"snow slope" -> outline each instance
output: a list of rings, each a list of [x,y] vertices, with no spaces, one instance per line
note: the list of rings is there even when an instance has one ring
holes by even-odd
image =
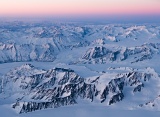
[[[157,117],[160,116],[160,97],[159,99],[160,77],[159,61],[160,55],[160,28],[159,24],[120,24],[90,25],[75,23],[33,22],[18,22],[7,22],[0,23],[0,105],[0,112],[3,112],[3,116],[20,116],[18,117],[37,116],[49,116],[53,115],[58,116],[74,116],[78,117],[82,116],[86,117],[91,116],[105,115],[114,116],[153,116]]]
[[[90,106],[78,105],[76,106],[63,107],[61,108],[52,109],[37,111],[32,113],[22,114],[18,114],[16,113],[7,106],[0,106],[0,111],[2,116],[7,117],[52,117],[50,116],[63,117],[95,117],[99,116],[102,117],[108,115],[106,116],[114,117],[118,116],[119,117],[159,117],[160,113],[159,111],[155,111],[139,110],[128,110],[114,109],[110,109],[103,106]]]

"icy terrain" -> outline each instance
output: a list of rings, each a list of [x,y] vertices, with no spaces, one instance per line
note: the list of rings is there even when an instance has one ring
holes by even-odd
[[[159,67],[160,57],[160,25],[156,24],[117,24],[95,25],[89,25],[77,23],[55,23],[49,22],[45,23],[39,22],[1,22],[0,25],[0,112],[4,114],[4,116],[23,117],[49,116],[53,115],[58,116],[71,116],[74,114],[75,117],[102,116],[106,115],[113,116],[144,116],[148,117],[152,116],[156,117],[160,117],[160,71]]]

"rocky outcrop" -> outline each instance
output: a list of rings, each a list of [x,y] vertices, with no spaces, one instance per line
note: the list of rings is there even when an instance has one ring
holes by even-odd
[[[149,101],[143,104],[140,104],[139,106],[140,108],[144,108],[148,109],[153,108],[156,110],[159,110],[160,99],[160,95],[159,95],[154,99]]]
[[[87,78],[83,78],[77,74],[74,70],[70,69],[60,68],[54,68],[46,71],[44,70],[40,70],[36,68],[30,64],[26,64],[12,70],[4,76],[3,87],[5,94],[15,95],[13,94],[19,95],[16,100],[18,101],[14,104],[12,108],[19,109],[19,113],[24,113],[42,109],[51,108],[55,108],[68,105],[77,104],[77,99],[86,99],[92,102],[96,101],[97,99],[102,103],[107,103],[108,105],[112,105],[121,101],[127,96],[124,92],[124,88],[126,91],[126,88],[132,89],[132,92],[135,93],[143,91],[143,88],[145,88],[145,82],[148,82],[153,76],[153,74],[149,72],[144,72],[133,71],[115,74],[108,82],[107,78],[99,76],[94,79]],[[107,73],[104,72],[103,74],[107,77]],[[12,90],[7,90],[12,88]],[[27,103],[26,101],[27,98]]]
[[[25,103],[21,102],[21,105],[18,103],[20,102],[15,103],[12,107],[15,109],[20,106],[22,107],[20,107],[20,109],[19,113],[25,113],[34,111],[39,110],[50,108],[55,108],[63,106],[72,105],[77,103],[71,95],[63,98],[55,98],[51,100],[53,101],[47,102],[48,101],[44,102],[23,102]]]
[[[56,50],[54,46],[53,48],[53,45],[49,44],[50,43],[42,45],[26,44],[18,45],[14,43],[9,44],[7,43],[8,44],[1,43],[0,46],[0,63],[11,62],[17,62],[34,61],[42,61],[51,62],[55,60],[56,57],[56,53],[57,54],[55,50]]]
[[[103,63],[117,61],[123,61],[129,59],[130,57],[135,58],[131,61],[129,62],[133,63],[150,59],[154,56],[152,55],[158,54],[156,53],[160,51],[159,47],[160,49],[159,43],[154,44],[152,43],[148,43],[150,44],[145,44],[141,46],[131,47],[120,47],[116,49],[114,48],[108,48],[103,45],[104,46],[96,46],[88,49],[84,55],[83,55],[81,60],[80,61],[80,62],[85,63]]]
[[[123,93],[119,93],[113,96],[112,97],[110,101],[109,100],[109,105],[110,105],[117,102],[122,101],[123,97],[124,99],[124,94]]]
[[[141,91],[144,86],[143,82],[142,84],[141,84],[134,88],[133,92],[141,92]]]

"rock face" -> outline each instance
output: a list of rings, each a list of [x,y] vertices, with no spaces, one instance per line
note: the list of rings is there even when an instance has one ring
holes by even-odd
[[[129,62],[133,63],[150,59],[156,54],[159,53],[160,49],[160,44],[158,43],[154,44],[152,43],[148,43],[150,44],[145,44],[141,46],[133,47],[120,47],[116,49],[111,47],[109,48],[108,48],[104,46],[99,46],[93,47],[87,50],[85,54],[82,57],[82,58],[81,62],[84,63],[96,64],[97,63],[103,63],[101,64],[111,61],[123,61],[131,58],[135,58]]]
[[[112,62],[115,61],[122,61],[131,58],[135,60],[129,61],[133,63],[141,61],[151,59],[156,52],[159,52],[159,45],[160,45],[158,40],[160,36],[159,30],[159,26],[143,26],[121,25],[89,25],[67,24],[57,24],[49,22],[47,23],[34,23],[14,22],[6,23],[0,23],[0,63],[13,62],[36,61],[50,62],[54,61],[59,53],[65,51],[69,51],[80,48],[80,52],[82,48],[86,51],[81,58],[83,63],[105,63],[108,61]],[[138,45],[128,46],[133,44],[130,42],[140,43]],[[128,44],[123,44],[118,45],[119,42],[123,42]],[[115,46],[113,47],[107,46],[111,44]],[[130,43],[129,44],[128,41],[129,39]]]
[[[26,44],[18,45],[14,43],[10,44],[5,44],[1,43],[0,46],[0,63],[9,62],[17,62],[34,61],[47,61],[49,62],[54,61],[56,56],[55,47],[54,47],[50,44],[38,45],[30,44]]]
[[[122,100],[124,97],[123,93],[119,93],[115,95],[114,95],[109,102],[109,106],[110,105],[117,102],[122,101]]]
[[[116,74],[108,81],[108,74],[106,73],[102,74],[107,76],[106,78],[101,76],[94,79],[92,78],[83,78],[77,74],[76,74],[74,70],[62,68],[57,68],[51,69],[46,71],[37,69],[30,64],[26,64],[19,67],[15,68],[4,76],[3,81],[3,89],[5,93],[11,96],[16,94],[19,97],[16,97],[17,102],[13,106],[14,109],[19,109],[18,112],[21,113],[29,112],[42,109],[51,108],[55,108],[70,105],[77,104],[77,98],[83,99],[87,99],[91,102],[99,100],[99,103],[107,103],[109,106],[123,100],[128,95],[124,93],[124,89],[131,88],[133,93],[140,92],[145,88],[145,82],[149,82],[152,77],[154,77],[152,73],[142,72],[135,72],[135,71]]]
[[[149,110],[150,108],[154,109],[158,111],[159,109],[160,99],[160,95],[157,96],[157,97],[152,100],[149,101],[143,104],[139,104],[140,109],[141,108],[144,108]]]
[[[1,29],[0,30],[0,63],[12,62],[16,62],[37,61],[50,62],[54,61],[58,53],[62,51],[62,50],[80,47],[87,46],[89,41],[81,39],[86,35],[88,29],[83,27],[69,25],[65,24],[59,25],[51,23],[47,24],[39,24],[35,23],[28,24],[30,23],[15,22],[15,24],[9,23],[0,24]]]
[[[146,108],[152,104],[159,109],[159,94],[160,82],[158,73],[153,70],[158,68],[158,67],[160,52],[160,43],[159,39],[160,35],[160,26],[148,25],[143,26],[139,25],[135,26],[127,24],[121,25],[92,25],[65,23],[56,24],[51,22],[43,23],[25,23],[21,22],[5,23],[0,23],[0,63],[6,67],[3,63],[14,62],[32,62],[33,64],[37,64],[37,62],[43,62],[47,65],[46,62],[50,62],[57,67],[45,70],[37,68],[30,64],[25,64],[12,70],[7,73],[2,73],[6,70],[1,67],[0,72],[4,75],[0,75],[0,99],[12,101],[12,107],[20,113],[24,113],[49,108],[55,108],[63,106],[78,104],[80,102],[87,101],[103,105],[110,106],[121,104],[126,101],[128,106],[133,105],[135,108],[138,104]],[[39,63],[39,68],[46,68],[51,66],[43,66]],[[64,68],[65,65],[72,68],[73,69]],[[128,66],[134,67],[130,69]],[[154,69],[150,68],[149,66],[153,67]]]
[[[56,107],[71,105],[76,104],[76,102],[73,97],[69,96],[68,96],[64,98],[56,98],[49,102],[27,102],[21,103],[21,105],[19,113],[25,113],[34,111],[43,109],[52,108],[58,108]],[[12,106],[14,109],[15,109],[20,106],[19,102],[18,102]]]

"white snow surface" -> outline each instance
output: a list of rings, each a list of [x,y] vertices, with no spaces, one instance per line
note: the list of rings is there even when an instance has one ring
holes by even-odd
[[[33,113],[18,114],[9,107],[9,105],[2,105],[4,106],[0,106],[0,110],[1,116],[6,117],[49,117],[53,116],[58,117],[101,117],[105,116],[116,117],[116,116],[121,117],[159,117],[160,113],[159,111],[155,111],[139,110],[128,110],[114,109],[108,108],[104,106],[98,106],[90,105],[92,106],[80,105],[76,105],[65,107],[58,108],[54,109],[50,109],[38,111],[32,112]]]
[[[160,117],[160,74],[160,24],[117,24],[95,25],[90,25],[71,23],[33,23],[11,22],[9,23],[0,23],[1,28],[0,31],[0,112],[3,117],[49,117],[53,116],[58,117],[95,117],[99,116],[101,117],[105,116],[116,117]],[[57,108],[35,111],[35,112],[19,114],[21,108],[12,109],[12,104],[16,102],[17,97],[23,97],[23,94],[29,90],[19,90],[21,85],[30,82],[29,76],[33,75],[46,73],[47,70],[58,67],[59,68],[68,68],[74,70],[74,72],[85,79],[87,83],[94,80],[99,76],[99,84],[97,84],[97,89],[102,91],[111,80],[116,78],[119,73],[119,77],[130,72],[136,72],[152,74],[151,80],[144,82],[144,87],[141,92],[132,93],[133,87],[125,86],[124,93],[125,96],[123,100],[110,106],[107,103],[108,99],[103,103],[101,104],[98,96],[93,102],[79,100],[77,104]],[[4,88],[3,83],[4,84],[3,78],[6,77],[10,78],[11,75],[14,78],[19,77],[16,81],[17,85],[13,85],[10,81],[8,87]],[[57,75],[58,81],[62,79],[65,73],[60,71]],[[69,96],[72,92],[66,92],[61,96],[64,97]],[[50,81],[49,79],[45,79],[42,83]],[[26,101],[30,101],[29,97],[26,97]],[[20,78],[25,80],[22,84]],[[138,106],[143,103],[142,107]],[[113,96],[113,93],[108,95]]]

